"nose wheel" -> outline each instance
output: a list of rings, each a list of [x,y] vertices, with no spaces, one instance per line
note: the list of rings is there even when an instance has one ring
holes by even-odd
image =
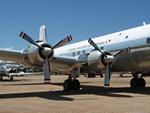
[[[74,80],[68,79],[67,78],[64,82],[63,86],[64,90],[64,91],[77,90],[77,91],[80,90],[80,84],[79,80],[75,79]]]
[[[135,77],[131,79],[130,84],[131,88],[144,88],[146,86],[146,82],[142,77],[134,76]]]

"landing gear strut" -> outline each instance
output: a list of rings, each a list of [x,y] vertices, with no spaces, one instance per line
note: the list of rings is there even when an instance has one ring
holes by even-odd
[[[141,76],[139,78],[138,74],[133,74],[134,78],[131,79],[130,84],[131,88],[144,88],[146,86],[146,82],[145,81]]]
[[[0,76],[0,81],[4,80],[3,79],[3,76]]]
[[[63,85],[64,91],[76,90],[80,90],[80,84],[79,80],[75,79],[72,79],[71,75],[69,75],[69,78],[65,80]]]
[[[13,81],[13,76],[10,76],[10,81]]]

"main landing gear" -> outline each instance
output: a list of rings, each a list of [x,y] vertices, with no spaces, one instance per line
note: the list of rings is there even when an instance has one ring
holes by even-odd
[[[144,88],[146,86],[146,82],[145,81],[141,76],[139,78],[138,74],[133,74],[134,78],[131,79],[130,84],[131,88]]]
[[[80,90],[80,84],[79,80],[75,79],[76,78],[73,79],[70,74],[68,78],[68,79],[65,80],[63,85],[64,91],[77,90],[77,91]]]

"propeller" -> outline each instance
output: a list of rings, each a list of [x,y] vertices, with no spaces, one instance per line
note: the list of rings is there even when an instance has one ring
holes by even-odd
[[[46,30],[46,28],[43,24],[40,28],[40,39],[43,43],[44,41],[44,44],[40,45],[30,37],[30,36],[23,32],[21,32],[19,36],[23,39],[31,44],[32,44],[38,47],[40,52],[41,52],[42,56],[42,58],[44,58],[43,70],[44,76],[44,81],[45,83],[49,83],[51,78],[50,72],[51,72],[50,68],[51,69],[50,65],[49,58],[53,56],[54,52],[54,49],[65,45],[69,43],[73,39],[71,35],[68,36],[60,41],[52,47],[47,43]]]
[[[94,41],[93,41],[90,37],[88,41],[95,49],[96,50],[97,50],[106,57],[107,57],[99,48]]]
[[[110,83],[110,65],[113,61],[114,60],[114,56],[106,54],[100,50],[100,49],[93,40],[89,38],[88,42],[96,49],[94,50],[98,50],[104,57],[104,61],[106,65],[105,73],[104,80],[104,87],[109,87]]]
[[[51,69],[50,71],[50,66],[49,61],[47,56],[44,62],[44,67],[43,65],[44,69],[43,71],[44,75],[44,81],[45,83],[49,83],[50,79],[51,79],[50,76],[51,72],[50,74]]]
[[[104,79],[104,87],[109,87],[110,83],[110,66],[109,62],[106,66],[105,74]]]
[[[66,45],[67,43],[73,40],[72,36],[70,35],[60,41],[52,47],[54,48],[52,49],[56,48]]]
[[[23,32],[21,32],[19,36],[28,42],[42,49],[45,49],[41,46],[37,44],[39,43],[36,42],[30,37],[25,33]]]

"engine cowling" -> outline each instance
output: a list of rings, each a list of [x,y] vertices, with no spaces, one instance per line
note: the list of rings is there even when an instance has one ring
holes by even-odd
[[[48,44],[39,42],[38,44],[43,47],[43,49],[36,47],[38,46],[31,45],[26,49],[24,51],[24,55],[22,61],[23,64],[30,67],[31,66],[37,66],[35,65],[40,66],[41,64],[41,67],[47,55],[49,59],[53,57],[53,51],[52,47]]]
[[[105,55],[106,55],[107,55],[107,56],[105,56],[104,55],[104,54],[100,53],[100,52],[96,50],[91,52],[89,53],[91,54],[89,54],[87,59],[88,65],[95,65],[100,69],[104,69],[109,61],[109,58],[108,60],[107,57],[108,55],[108,59],[110,56],[111,58],[111,54],[107,52],[105,52]]]

